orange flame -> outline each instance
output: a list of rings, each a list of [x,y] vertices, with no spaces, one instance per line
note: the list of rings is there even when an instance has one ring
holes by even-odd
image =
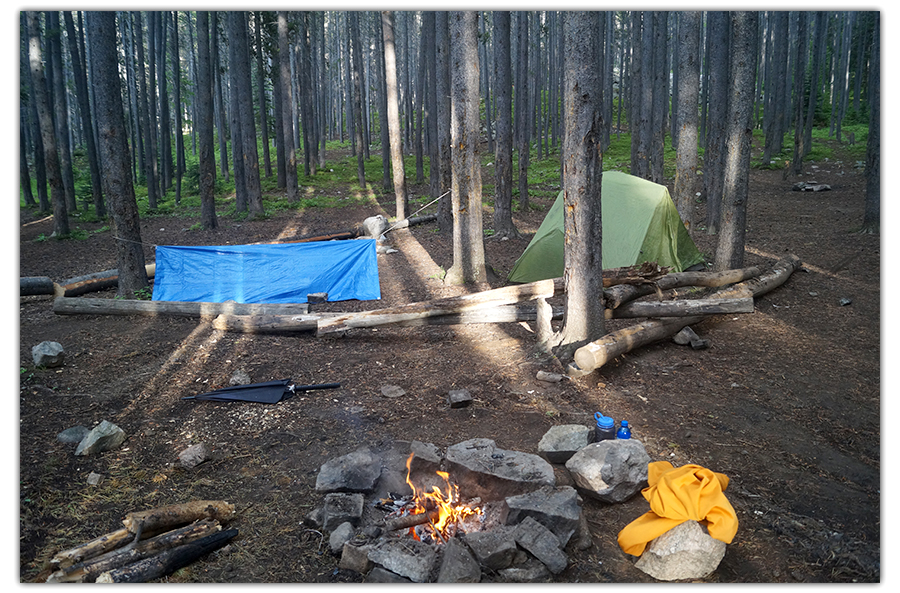
[[[421,490],[411,481],[410,477],[413,454],[409,456],[406,464],[407,470],[406,482],[413,489],[415,506],[412,514],[431,512],[435,517],[430,521],[432,529],[444,540],[451,536],[450,530],[457,522],[474,515],[481,514],[481,509],[459,504],[459,493],[458,486],[451,483],[447,472],[439,471],[435,472],[444,482],[447,490],[441,490],[438,486],[433,486],[430,492]],[[414,537],[418,537],[412,529]]]

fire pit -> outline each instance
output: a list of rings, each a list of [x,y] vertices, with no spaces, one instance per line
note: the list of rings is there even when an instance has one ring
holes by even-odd
[[[367,582],[497,582],[547,581],[568,565],[567,546],[585,548],[591,543],[581,511],[581,499],[571,486],[557,487],[553,467],[538,455],[500,449],[490,439],[472,439],[449,447],[443,454],[433,445],[416,441],[394,443],[379,451],[367,446],[323,464],[317,479],[317,490],[325,494],[324,504],[307,517],[308,524],[327,530],[332,552],[341,556],[340,568],[364,574]]]

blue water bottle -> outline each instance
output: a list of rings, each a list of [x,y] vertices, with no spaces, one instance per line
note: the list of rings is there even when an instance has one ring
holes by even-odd
[[[615,439],[615,423],[612,417],[605,417],[600,411],[595,413],[596,426],[594,442],[598,442],[604,440],[610,440]]]
[[[631,430],[627,422],[629,421],[623,420],[617,433],[616,434],[616,439],[631,439]]]

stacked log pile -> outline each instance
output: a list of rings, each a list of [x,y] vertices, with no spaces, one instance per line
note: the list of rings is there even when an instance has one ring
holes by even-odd
[[[51,583],[70,582],[148,582],[170,574],[212,551],[221,548],[237,535],[237,529],[223,530],[221,522],[227,521],[235,512],[234,506],[224,501],[204,500],[166,506],[128,514],[123,521],[124,527],[73,548],[59,552],[50,562],[56,569],[46,580]]]

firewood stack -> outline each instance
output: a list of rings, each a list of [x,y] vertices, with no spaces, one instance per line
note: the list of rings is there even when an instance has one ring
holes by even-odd
[[[224,546],[238,534],[236,529],[223,530],[222,523],[235,514],[234,505],[224,501],[204,500],[166,506],[128,514],[123,521],[124,527],[73,548],[59,552],[50,562],[57,568],[48,578],[46,582],[148,582],[168,575],[208,553]]]

